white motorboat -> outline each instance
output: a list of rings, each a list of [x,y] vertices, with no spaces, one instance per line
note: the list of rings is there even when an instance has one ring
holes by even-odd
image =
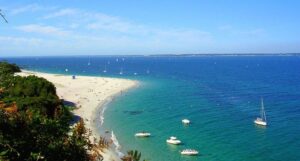
[[[183,118],[182,123],[186,124],[190,124],[190,120],[186,119],[184,119]]]
[[[181,144],[181,141],[176,138],[177,137],[171,136],[170,138],[166,140],[167,143],[176,145]]]
[[[255,124],[259,125],[266,126],[267,124],[266,116],[264,108],[263,99],[261,99],[261,114],[260,112],[261,116],[255,119],[254,122]]]
[[[197,155],[200,153],[196,150],[192,149],[185,149],[180,152],[182,155]]]
[[[138,137],[147,137],[151,136],[151,133],[143,132],[139,132],[141,133],[136,133],[135,136]]]

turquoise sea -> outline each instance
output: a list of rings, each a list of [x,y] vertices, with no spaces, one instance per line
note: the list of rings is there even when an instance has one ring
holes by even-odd
[[[107,76],[134,79],[140,81],[139,87],[131,90],[119,96],[109,103],[104,114],[104,120],[103,129],[112,130],[116,136],[121,146],[121,151],[125,153],[128,149],[137,149],[142,152],[142,157],[151,161],[300,161],[300,56],[77,56],[75,57],[40,57],[4,58],[10,62],[14,62],[26,69],[54,73],[100,76]],[[266,113],[269,125],[265,127],[256,126],[253,121],[259,114],[261,96],[264,100]],[[179,151],[185,148],[192,148],[200,151],[200,155],[195,157],[180,156]],[[171,136],[177,136],[185,144],[178,146],[166,145],[166,139]],[[145,139],[135,138],[134,133],[144,130],[152,133],[152,137]],[[181,122],[184,117],[191,120],[192,124],[184,127]],[[106,67],[107,73],[102,73]],[[123,75],[118,74],[122,69]],[[67,67],[69,72],[64,72]]]

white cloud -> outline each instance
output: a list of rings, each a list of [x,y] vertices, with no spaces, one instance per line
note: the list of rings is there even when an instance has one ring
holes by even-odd
[[[67,36],[65,35],[69,34],[69,31],[66,31],[62,29],[56,27],[50,26],[46,26],[34,24],[32,24],[28,25],[18,26],[17,29],[25,32],[35,33],[47,35],[63,36]]]
[[[0,36],[0,41],[1,45],[0,52],[5,56],[6,53],[8,55],[6,56],[11,56],[11,54],[16,53],[29,54],[34,50],[36,49],[37,51],[40,50],[42,44],[45,44],[43,39],[33,38],[22,37],[8,36]]]
[[[218,29],[223,32],[226,33],[233,35],[244,36],[260,36],[264,34],[265,32],[264,30],[260,28],[248,29],[244,29],[236,28],[230,25],[222,25],[224,26],[220,26]]]
[[[13,9],[11,10],[11,14],[15,15],[16,14],[24,13],[25,12],[29,12],[36,11],[42,8],[42,7],[36,4],[31,4],[27,5]]]
[[[259,36],[265,33],[265,31],[264,30],[259,28],[260,29],[254,29],[250,30],[240,31],[241,35],[242,34],[253,36]]]
[[[87,29],[98,30],[106,30],[120,32],[128,32],[139,31],[144,28],[139,25],[131,23],[127,21],[121,19],[117,17],[104,14],[100,13],[84,13],[85,17],[89,19],[91,21],[86,25]]]
[[[56,9],[58,7],[50,7],[42,6],[38,4],[30,4],[26,5],[23,5],[23,6],[11,9],[10,14],[15,15],[24,13],[29,12],[47,11]]]
[[[163,28],[140,24],[115,16],[108,15],[100,12],[93,12],[70,8],[63,8],[44,15],[42,12],[39,20],[41,24],[48,24],[46,25],[35,24],[21,25],[14,28],[24,32],[42,34],[53,37],[43,37],[40,46],[35,48],[41,48],[42,51],[47,51],[47,47],[52,52],[56,53],[61,52],[90,52],[108,54],[135,54],[139,53],[150,54],[151,52],[156,53],[181,53],[192,52],[197,53],[199,49],[204,48],[212,44],[213,39],[210,33],[196,29],[192,29],[171,27]],[[19,48],[23,48],[21,44]],[[32,36],[39,36],[37,35],[29,35]],[[54,25],[59,26],[59,28]]]
[[[70,28],[75,29],[79,27],[80,25],[77,23],[71,23],[69,26]]]
[[[232,26],[230,25],[222,25],[224,26],[220,26],[218,29],[222,31],[227,31],[232,30]]]
[[[54,12],[43,17],[46,19],[59,17],[66,16],[74,15],[78,13],[77,10],[73,9],[65,8],[67,9],[62,9]]]
[[[117,44],[129,42],[131,43],[128,45],[133,45],[133,42],[139,44],[147,44],[150,46],[152,45],[165,44],[169,46],[174,45],[174,47],[187,45],[188,46],[201,46],[201,42],[203,44],[212,43],[212,37],[210,33],[196,29],[192,29],[164,28],[165,29],[135,23],[121,18],[116,16],[113,16],[98,12],[92,12],[69,8],[64,8],[43,17],[50,18],[62,18],[66,19],[67,23],[65,27],[68,28],[75,29],[72,35],[72,40],[75,34],[80,37],[94,37],[96,42],[103,38],[104,36],[107,40],[111,40],[117,42],[121,39],[123,41]],[[136,45],[139,46],[145,46],[143,45]],[[124,42],[124,38],[126,41]],[[158,45],[162,47],[164,46]]]
[[[7,36],[0,36],[0,40],[1,44],[6,43],[20,44],[24,44],[24,43],[33,45],[37,45],[41,43],[43,41],[42,39],[34,38],[19,37]]]

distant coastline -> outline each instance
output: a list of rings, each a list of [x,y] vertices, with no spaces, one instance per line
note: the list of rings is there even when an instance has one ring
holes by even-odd
[[[153,55],[149,55],[149,56],[166,57],[195,57],[200,56],[198,57],[207,56],[212,56],[210,57],[217,56],[300,56],[300,53],[224,53],[226,54],[220,53],[214,53],[210,54],[209,53],[205,54],[171,54]]]
[[[134,54],[130,55],[107,55],[103,54],[99,55],[95,54],[85,55],[55,55],[31,56],[27,55],[21,56],[1,56],[0,59],[11,58],[19,58],[26,57],[30,58],[30,57],[34,58],[45,57],[63,57],[61,58],[68,57],[88,57],[86,56],[93,57],[137,57],[205,57],[224,56],[300,56],[300,53],[202,53],[204,54],[201,53],[197,54],[150,54],[138,55]]]

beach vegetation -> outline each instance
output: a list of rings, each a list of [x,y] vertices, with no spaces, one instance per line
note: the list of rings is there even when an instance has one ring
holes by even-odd
[[[7,62],[3,61],[1,62],[0,63],[0,73],[1,75],[6,74],[13,74],[17,72],[21,72],[20,68],[15,64],[11,64]]]
[[[90,142],[89,138],[91,135],[89,130],[85,129],[83,120],[80,120],[75,126],[71,127],[70,124],[73,118],[71,113],[67,107],[65,107],[63,103],[56,94],[55,86],[50,82],[45,79],[34,76],[29,76],[25,77],[15,76],[14,73],[20,71],[19,67],[13,64],[9,64],[5,62],[0,62],[0,76],[1,80],[0,89],[0,160],[50,160],[48,161],[55,160],[92,160],[96,158],[101,158],[100,153],[93,153],[95,145]]]
[[[85,127],[84,120],[80,119],[73,125],[75,116],[70,112],[71,106],[65,105],[64,100],[60,100],[57,95],[55,86],[50,82],[45,79],[34,76],[23,77],[15,75],[16,72],[20,72],[20,68],[16,65],[5,62],[0,62],[0,150],[0,161],[5,160],[17,161],[30,160],[39,160],[56,161],[60,160],[77,161],[94,161],[103,159],[101,153],[110,146],[111,142],[102,137],[97,140],[95,137],[93,143],[91,141],[91,131]],[[141,157],[141,153],[137,151],[129,151],[127,155],[122,158],[125,161],[139,161]]]
[[[141,152],[140,152],[137,150],[131,150],[127,152],[127,155],[126,155],[121,158],[122,160],[123,161],[141,161]],[[145,161],[147,160],[142,160]]]

